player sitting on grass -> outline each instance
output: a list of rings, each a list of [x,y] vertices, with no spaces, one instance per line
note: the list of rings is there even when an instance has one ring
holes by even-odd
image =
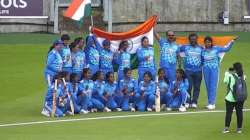
[[[136,105],[138,111],[145,111],[146,108],[147,110],[148,111],[152,111],[154,106],[155,100],[156,84],[155,83],[152,79],[152,74],[148,71],[146,71],[143,76],[143,78],[144,80],[139,83],[138,91],[136,95],[137,100]]]
[[[103,95],[104,97],[104,105],[109,109],[118,111],[122,111],[122,109],[120,108],[118,108],[118,106],[114,98],[118,92],[118,88],[117,83],[114,78],[114,73],[112,72],[108,72],[106,75],[106,81]]]
[[[58,73],[60,74],[55,75],[53,80],[51,86],[48,87],[48,89],[47,94],[45,98],[45,103],[44,108],[46,109],[42,111],[42,115],[49,117],[50,116],[61,117],[65,116],[64,112],[63,112],[62,108],[65,104],[65,103],[62,97],[63,97],[64,93],[64,88],[65,90],[62,80],[62,73]]]
[[[81,110],[80,113],[86,114],[90,112],[88,111],[95,112],[98,110],[96,109],[103,110],[104,107],[102,103],[98,100],[92,97],[92,94],[94,86],[94,82],[90,79],[91,77],[91,73],[89,68],[85,68],[84,70],[83,68],[83,76],[82,74],[83,80],[80,81],[79,86],[79,91],[77,95],[78,101],[77,101],[80,106],[81,106]]]
[[[158,83],[157,83],[159,87],[160,91],[161,106],[161,110],[164,110],[165,109],[167,104],[168,104],[167,101],[167,95],[169,94],[167,94],[169,91],[169,81],[167,77],[163,68],[160,68],[158,71]]]
[[[134,112],[135,110],[135,93],[137,90],[137,82],[136,80],[132,78],[132,70],[129,68],[124,68],[123,73],[123,78],[119,83],[119,88],[120,96],[116,96],[116,100],[119,102],[118,105],[118,106],[122,108],[122,110],[126,111],[130,111]]]
[[[102,71],[97,71],[94,75],[92,79],[94,80],[94,87],[92,96],[93,98],[102,102],[102,104],[105,104],[106,100],[105,102],[106,97],[105,99],[104,94],[104,90],[105,86],[104,75]],[[106,106],[105,106],[103,110],[103,111],[108,112],[112,111]]]
[[[172,84],[171,82],[170,88],[170,92],[168,92],[168,96],[167,96],[169,103],[167,109],[167,111],[171,111],[173,109],[180,109],[178,110],[182,112],[186,111],[186,109],[185,104],[188,96],[188,92],[187,92],[189,84],[187,79],[186,79],[184,71],[182,69],[178,69],[176,72],[176,79]]]

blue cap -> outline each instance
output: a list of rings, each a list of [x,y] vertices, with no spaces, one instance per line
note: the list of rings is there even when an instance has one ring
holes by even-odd
[[[110,44],[111,44],[109,40],[105,39],[102,43],[103,46],[110,46]]]
[[[63,41],[59,39],[60,40],[55,40],[53,43],[54,47],[56,45],[62,45],[63,43]]]

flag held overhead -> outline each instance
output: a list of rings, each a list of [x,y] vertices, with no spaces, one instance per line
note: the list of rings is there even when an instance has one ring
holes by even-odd
[[[69,7],[64,14],[64,17],[67,17],[77,21],[79,21],[84,17],[90,16],[91,14],[91,0],[73,0],[73,1],[70,5]]]

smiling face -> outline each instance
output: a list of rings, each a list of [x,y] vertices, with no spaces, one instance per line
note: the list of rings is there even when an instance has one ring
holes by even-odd
[[[144,82],[146,83],[150,82],[151,79],[149,75],[147,74],[145,74],[144,77]]]
[[[197,42],[198,37],[196,36],[190,36],[189,39],[190,44],[193,46],[194,46],[198,43]]]
[[[115,82],[114,81],[114,74],[110,74],[108,78],[108,81],[111,83]]]
[[[165,76],[165,72],[162,70],[160,70],[159,73],[159,79],[162,80],[163,80]]]
[[[207,49],[212,48],[212,41],[210,40],[205,40],[204,45],[205,43],[205,48]]]
[[[168,31],[166,34],[167,38],[170,42],[174,42],[176,38],[175,35],[176,34],[172,31]]]
[[[132,75],[132,71],[130,70],[124,75],[128,78],[130,78]]]
[[[149,40],[146,38],[145,37],[142,41],[142,46],[144,47],[148,47],[149,43]]]

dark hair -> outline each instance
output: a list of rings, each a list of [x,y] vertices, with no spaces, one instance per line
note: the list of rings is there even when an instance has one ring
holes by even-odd
[[[99,78],[102,73],[103,75],[103,72],[99,70],[100,71],[98,71],[92,76],[92,80],[95,81]]]
[[[234,71],[234,68],[233,67],[229,67],[228,71]]]
[[[145,37],[142,37],[141,42],[142,43],[145,39],[149,40],[147,36],[143,36]]]
[[[108,81],[109,77],[114,74],[113,72],[110,72],[106,73],[106,75],[105,80]]]
[[[233,64],[233,67],[238,76],[241,77],[243,76],[243,68],[241,63],[239,62],[237,62]]]
[[[70,47],[71,52],[72,50],[72,49],[77,47],[77,43],[73,42],[72,42],[69,47]]]
[[[79,44],[82,39],[83,41],[83,38],[82,37],[78,37],[76,38],[75,38],[74,42],[75,44]]]
[[[198,38],[198,35],[195,33],[190,33],[188,37],[189,41],[191,38],[191,37],[195,37]]]
[[[118,50],[119,52],[122,48],[123,50],[123,48],[126,42],[127,43],[129,42],[126,40],[124,40],[120,42]]]
[[[71,75],[69,74],[71,73],[64,71],[61,72],[62,78],[66,78],[67,75]]]
[[[126,75],[131,69],[127,67],[125,69],[124,67],[123,74]]]
[[[63,41],[66,40],[70,40],[70,36],[67,34],[63,34],[61,37],[62,42]]]
[[[84,77],[84,73],[85,74],[91,70],[88,68],[84,68],[82,72],[82,77],[85,78],[87,77]]]
[[[48,54],[54,49],[55,45],[53,45],[49,48],[48,53]]]
[[[151,81],[153,78],[152,73],[150,71],[146,71],[143,75],[144,78],[147,74],[149,76]]]
[[[78,82],[73,80],[75,79],[75,78],[79,76],[75,73],[72,73],[70,76],[70,82],[73,83]]]
[[[168,84],[169,84],[169,79],[167,77],[165,72],[163,68],[161,68],[158,70],[158,74],[159,76],[160,72],[164,72],[165,75],[163,80]]]
[[[64,77],[64,73],[62,72],[60,72],[53,77],[53,81],[57,80],[55,79],[60,79]]]
[[[179,72],[181,74],[183,82],[186,78],[187,78],[184,70],[182,69],[177,69],[176,72]]]
[[[204,44],[206,41],[210,41],[212,44],[213,47],[213,41],[212,37],[208,36],[207,35],[204,39]]]

